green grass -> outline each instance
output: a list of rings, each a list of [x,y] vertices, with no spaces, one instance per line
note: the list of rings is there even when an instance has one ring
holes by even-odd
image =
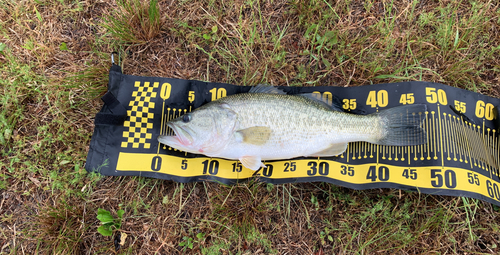
[[[500,228],[497,219],[500,214],[498,207],[473,199],[426,195],[392,189],[356,191],[324,183],[310,183],[274,185],[256,181],[230,186],[213,183],[181,184],[168,181],[136,177],[107,177],[85,173],[84,164],[93,128],[93,117],[103,104],[98,98],[105,93],[111,52],[120,51],[120,64],[126,74],[191,79],[247,85],[262,83],[295,86],[355,86],[409,80],[421,80],[439,82],[498,97],[500,10],[494,2],[466,1],[341,1],[337,3],[322,0],[300,1],[181,1],[173,3],[166,1],[128,0],[107,2],[62,0],[19,3],[11,0],[0,0],[0,191],[0,254],[112,254],[175,254],[183,252],[201,254],[337,254],[460,253],[491,254],[499,252]],[[113,230],[112,236],[104,237],[97,230],[101,223],[96,217],[99,208],[112,212],[125,211],[120,228]],[[118,232],[128,234],[124,244],[117,251],[114,242]]]
[[[16,123],[22,118],[23,107],[19,107],[21,99],[20,97],[24,92],[23,87],[19,86],[21,84],[28,84],[34,82],[34,77],[30,73],[30,66],[18,63],[8,48],[3,43],[3,50],[0,52],[6,57],[10,64],[3,66],[2,74],[9,76],[11,80],[1,80],[2,90],[0,105],[2,106],[0,112],[0,123],[2,124],[0,130],[0,145],[6,145],[8,140],[12,137]]]
[[[158,2],[155,0],[148,1],[132,0],[119,0],[117,3],[117,9],[105,17],[102,26],[114,37],[120,39],[120,42],[126,44],[145,44],[160,34],[161,23],[160,12],[158,8]]]

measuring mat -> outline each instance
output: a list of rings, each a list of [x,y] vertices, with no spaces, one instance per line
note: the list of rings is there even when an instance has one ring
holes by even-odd
[[[354,189],[393,188],[418,191],[424,193],[477,198],[500,206],[499,149],[499,121],[497,108],[500,104],[500,100],[469,91],[435,83],[414,81],[356,87],[279,87],[289,94],[310,93],[328,103],[340,100],[344,111],[356,114],[368,114],[396,106],[411,104],[427,104],[427,112],[415,112],[414,115],[426,115],[422,125],[427,133],[427,144],[412,146],[385,146],[362,142],[349,143],[347,150],[337,157],[301,158],[264,162],[267,167],[254,171],[245,168],[237,161],[208,157],[176,150],[159,143],[156,137],[174,133],[166,126],[167,122],[209,102],[228,95],[248,92],[251,87],[228,84],[166,78],[123,75],[119,66],[112,64],[109,77],[108,92],[103,98],[105,104],[95,119],[95,126],[85,168],[89,171],[111,176],[141,176],[171,180],[179,182],[211,181],[232,184],[254,178],[264,182],[277,184],[301,182],[326,182]]]

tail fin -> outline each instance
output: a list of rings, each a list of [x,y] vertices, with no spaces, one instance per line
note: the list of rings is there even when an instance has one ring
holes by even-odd
[[[406,146],[423,144],[427,142],[427,138],[426,133],[421,126],[422,121],[426,116],[425,112],[427,108],[425,104],[417,104],[413,105],[408,105],[391,108],[377,113],[380,117],[381,124],[384,129],[384,137],[377,141],[376,144],[385,145]]]

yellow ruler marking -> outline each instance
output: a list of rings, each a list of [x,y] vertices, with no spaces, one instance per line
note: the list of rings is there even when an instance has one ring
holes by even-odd
[[[487,136],[485,125],[485,121],[483,120],[481,145],[481,151],[483,154],[483,161],[484,169],[488,171],[490,175],[490,178],[494,178],[492,176],[491,166],[492,166],[491,158],[488,150]]]
[[[456,116],[453,116],[454,130],[454,135],[456,135],[458,137],[456,141],[456,144],[457,152],[459,156],[459,161],[461,162],[465,161],[463,159],[463,148],[464,144],[462,140],[462,134],[460,134],[459,129],[459,124],[458,124]]]
[[[352,156],[352,160],[355,160],[356,159],[356,155],[359,151],[358,144],[359,146],[359,142],[353,142],[353,148],[351,156]]]
[[[171,117],[170,118],[171,110],[175,111],[175,109],[167,108],[167,117],[165,121],[167,122],[170,121]],[[166,125],[165,126],[165,134],[167,135],[171,135],[170,132],[170,131]]]
[[[352,158],[354,161],[356,157],[355,156],[357,150],[356,146],[357,148],[357,143],[353,143],[353,148],[352,152],[351,156],[352,154]]]
[[[493,142],[492,149],[492,154],[494,157],[496,165],[497,170],[500,169],[499,155],[498,152],[498,139],[495,139],[496,135],[496,129],[492,129],[492,138]]]
[[[164,116],[165,104],[165,100],[163,100],[162,110],[160,126],[160,134],[163,134],[164,122]],[[161,148],[161,144],[159,141],[158,143],[157,154],[159,154],[160,146]]]
[[[450,114],[448,114],[448,121],[447,119],[448,125],[450,136],[449,135],[450,143],[450,147],[452,156],[454,161],[457,161],[457,154],[456,143],[455,138],[456,134],[454,131],[454,124],[452,120],[452,115]]]
[[[473,167],[470,149],[471,149],[469,139],[468,140],[466,129],[467,123],[463,121],[462,117],[461,119],[461,124],[463,131],[461,134],[464,141],[464,149],[466,153],[465,155],[464,153],[465,159],[466,164],[467,162],[467,155],[469,160],[468,161],[472,170]]]
[[[390,160],[398,161],[397,147],[399,146],[391,146],[390,149],[392,157],[392,159]]]
[[[425,124],[427,128],[426,137],[427,135],[427,145],[426,143],[427,149],[427,160],[430,160],[431,158],[431,143],[432,138],[430,136],[429,138],[429,133],[431,130],[430,131],[430,126],[428,118],[428,113],[426,110],[425,115],[426,113]]]
[[[354,160],[356,159],[356,155],[359,151],[359,142],[354,142],[353,145],[352,159]]]
[[[369,147],[369,143],[365,142],[363,143],[364,145],[365,152],[363,158],[367,158]]]
[[[434,154],[434,160],[436,160],[438,159],[437,155],[438,151],[438,148],[436,144],[437,142],[437,135],[438,135],[436,131],[436,127],[435,112],[433,111],[431,112],[432,116],[432,128],[433,144],[432,143]]]
[[[380,152],[379,147],[380,149],[380,145],[375,145],[376,149],[376,163],[378,166],[379,162],[379,157],[380,153],[378,152]]]
[[[360,154],[359,147],[359,143],[361,142],[355,142],[354,153],[352,155],[352,159],[356,159],[356,157],[359,157],[359,152]]]
[[[348,154],[346,154],[346,158],[348,161],[350,157],[351,158],[354,155],[355,151],[355,143],[348,143],[348,145],[350,148],[350,150]]]
[[[463,131],[463,120],[458,118],[457,117],[458,128],[461,130],[457,130],[457,135],[458,133],[461,140],[461,142],[460,147],[462,151],[463,159],[465,163],[469,163],[469,160],[467,160],[468,152],[467,147],[468,149],[468,144],[466,139],[465,137],[465,133],[461,132]]]
[[[442,167],[444,167],[444,160],[443,143],[442,126],[441,119],[440,115],[441,115],[440,111],[440,107],[439,105],[437,106],[438,110],[438,114],[439,130],[439,134],[440,140],[439,138],[440,143],[441,161]]]
[[[413,155],[413,159],[414,161],[418,161],[419,147],[420,146],[412,146]],[[432,141],[428,141],[429,143]]]
[[[495,141],[495,150],[497,150],[497,154],[496,152],[497,158],[497,165],[500,169],[500,134],[497,134],[498,136],[496,140]],[[495,132],[495,130],[492,131]]]
[[[470,136],[470,131],[471,123],[465,122],[464,124],[465,128],[464,137],[466,138],[467,144],[467,148],[469,157],[469,161],[471,165],[471,170],[475,164],[476,167],[477,165],[477,163],[475,161],[475,159],[473,153],[473,144],[472,137],[468,137]]]
[[[427,146],[426,148],[425,144],[420,144],[422,145],[418,145],[420,153],[420,159],[421,161],[425,160],[425,157],[424,157],[426,150]]]
[[[424,158],[425,144],[420,144],[422,145],[418,145],[420,153],[420,160],[422,160],[423,162]],[[421,135],[420,139],[423,140],[425,138],[426,138],[426,134],[422,134]],[[419,112],[419,119],[422,119],[422,114],[426,114],[425,113]],[[428,115],[423,116],[426,118],[427,116]],[[423,125],[423,128],[425,128],[425,125]],[[425,137],[423,136],[425,135]]]
[[[405,154],[406,156],[408,149],[412,146],[406,146],[402,148],[401,151],[401,160],[402,162],[405,161],[406,157],[405,159]]]
[[[487,128],[485,134],[485,152],[487,153],[489,162],[487,167],[488,169],[488,171],[492,172],[494,163],[492,161],[491,163],[490,155],[492,155],[491,150],[491,139],[490,133],[491,129],[489,128]]]
[[[359,158],[362,159],[360,158],[364,158],[368,157],[366,155],[367,152],[366,151],[367,144],[366,146],[367,143],[366,142],[362,142],[361,144],[363,155],[360,154]]]
[[[187,113],[187,109],[184,109],[184,113],[182,114],[186,114]],[[187,156],[187,152],[185,152],[185,156]]]
[[[476,124],[477,130],[475,134],[480,134],[475,137],[476,147],[477,148],[476,153],[476,158],[481,169],[485,170],[484,165],[485,161],[482,154],[482,143],[481,130],[481,126],[477,125]]]
[[[363,151],[362,147],[363,143],[361,142],[357,142],[358,146],[357,144],[357,159],[361,159],[362,157],[362,153]]]
[[[483,154],[481,158],[483,162],[483,169],[488,170],[487,164],[488,166],[489,164],[489,158],[486,151],[485,150],[485,122],[483,118],[482,132],[480,136],[480,152],[481,153]],[[491,176],[491,173],[490,174]]]
[[[494,145],[495,139],[494,140],[495,136],[494,129],[491,129],[491,134],[488,138],[490,146],[489,146],[491,158],[492,158],[492,163],[494,168],[497,169],[498,169],[498,166],[495,155],[495,149]]]
[[[457,126],[455,120],[456,120],[454,114],[452,117],[451,113],[449,116],[449,120],[451,124],[451,134],[454,156],[454,161],[458,161],[460,156],[458,148],[458,136],[457,138],[458,133]],[[451,118],[453,117],[453,119]]]
[[[479,133],[483,132],[481,130],[481,126],[477,125],[476,128],[477,128],[476,132],[477,132],[475,139],[476,151],[476,158],[478,162],[479,167],[484,170],[485,168],[485,162],[486,162],[483,156],[484,156],[482,152],[482,134]]]
[[[362,159],[363,157],[363,152],[365,152],[365,142],[359,142],[359,150],[360,150],[358,154],[358,159]]]
[[[469,126],[472,127],[470,131],[469,129],[469,135],[471,136],[472,146],[472,157],[474,157],[474,166],[481,168],[481,162],[479,161],[478,152],[479,149],[477,143],[477,137],[475,136],[476,130],[476,126],[477,125],[473,124]]]
[[[496,167],[495,160],[492,151],[492,147],[490,131],[492,129],[488,128],[487,129],[483,128],[483,132],[485,132],[485,140],[483,146],[484,144],[484,153],[486,154],[488,162],[488,166],[490,169],[490,170]],[[486,132],[487,130],[487,134]]]
[[[448,152],[448,156],[447,160],[451,161],[453,158],[453,154],[454,153],[453,146],[453,134],[451,131],[451,123],[447,117],[448,115],[452,116],[449,114],[444,113],[444,121],[446,124],[447,134]]]
[[[362,159],[363,157],[364,147],[364,143],[366,142],[358,142],[359,145],[358,146],[359,151],[358,152],[358,159]]]
[[[447,126],[448,126],[446,120],[446,113],[443,113],[442,120],[443,118],[442,123],[444,131],[443,133],[444,133],[443,137],[441,137],[441,140],[444,140],[444,152],[448,153],[446,159],[449,161],[451,159],[450,154],[449,138],[449,134]]]
[[[408,146],[407,155],[408,161],[408,165],[412,164],[411,163],[411,151],[415,149],[415,146],[410,146],[409,148]]]
[[[421,145],[417,145],[418,149],[420,153],[420,160],[423,161],[424,159],[425,145],[426,144],[419,144]],[[421,134],[421,135],[420,139],[423,140],[427,138],[426,134]],[[419,112],[419,116],[420,120],[422,118],[422,114],[426,114],[424,113]],[[424,129],[425,128],[425,124],[423,124]],[[425,115],[425,117],[426,119],[427,115]],[[425,137],[422,136],[426,135],[425,136]],[[424,120],[425,122],[425,118]]]
[[[348,164],[349,160],[351,148],[352,147],[350,143],[348,143],[348,146],[346,152],[347,150],[346,156],[346,160]]]
[[[493,145],[494,143],[493,149],[494,153],[493,154],[495,158],[496,166],[495,175],[500,178],[500,172],[499,149],[498,139],[500,138],[500,134],[495,140],[496,135],[496,131],[497,130],[493,129]]]
[[[393,146],[394,152],[394,159],[395,161],[399,161],[400,159],[401,146]]]
[[[477,147],[477,141],[475,138],[474,134],[476,130],[475,127],[477,126],[474,124],[470,124],[469,122],[469,128],[468,133],[471,138],[471,153],[474,160],[474,165],[480,167],[479,162],[478,164],[477,152],[478,148]],[[472,131],[470,130],[472,127]]]

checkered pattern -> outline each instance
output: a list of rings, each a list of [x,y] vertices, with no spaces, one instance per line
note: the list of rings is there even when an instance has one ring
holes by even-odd
[[[152,133],[147,132],[154,127],[152,121],[154,114],[150,110],[154,109],[155,103],[150,100],[156,97],[157,93],[152,91],[159,87],[159,82],[154,82],[152,86],[151,86],[150,82],[144,82],[143,86],[141,82],[136,81],[134,86],[138,89],[132,93],[133,101],[130,101],[129,106],[132,108],[126,112],[128,117],[123,126],[129,129],[123,132],[123,136],[126,140],[121,143],[121,147],[125,148],[129,147],[136,148],[140,148],[149,149],[151,145],[149,141],[152,137]]]

